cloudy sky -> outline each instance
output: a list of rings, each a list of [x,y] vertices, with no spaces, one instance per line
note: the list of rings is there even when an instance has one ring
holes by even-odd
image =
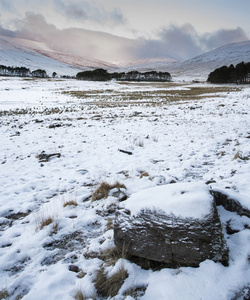
[[[184,60],[226,44],[250,39],[250,23],[249,19],[250,5],[250,0],[177,0],[173,1],[167,0],[41,0],[0,0],[0,35],[11,37],[28,39],[45,43],[51,50],[96,58],[112,62],[126,60],[156,58],[169,58]]]

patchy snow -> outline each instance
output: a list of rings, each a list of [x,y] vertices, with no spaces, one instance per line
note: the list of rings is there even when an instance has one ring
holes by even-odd
[[[153,198],[157,185],[161,197],[164,187],[175,180],[177,187],[199,187],[206,186],[227,191],[248,208],[250,201],[249,169],[250,133],[249,103],[250,97],[250,87],[226,85],[222,91],[218,85],[197,84],[151,83],[87,82],[70,80],[40,80],[0,77],[0,229],[0,292],[7,294],[6,299],[71,299],[75,292],[81,290],[84,296],[94,299],[105,299],[97,296],[94,284],[99,269],[104,266],[111,275],[123,266],[128,275],[118,293],[117,299],[239,299],[250,285],[250,270],[249,265],[250,219],[244,216],[239,216],[220,207],[219,212],[230,253],[229,267],[209,261],[201,263],[199,268],[164,269],[160,271],[144,270],[124,258],[106,267],[102,254],[110,252],[114,246],[112,225],[116,204],[124,192],[132,199],[145,192],[147,199]],[[112,190],[107,199],[91,201],[92,192],[104,181],[113,184],[117,181],[125,185],[126,189]],[[180,97],[178,93],[190,91],[193,87],[205,89],[202,96],[190,98]],[[230,235],[225,231],[229,219],[239,232]],[[45,161],[38,161],[42,154],[58,154]],[[138,288],[141,292],[135,296],[135,292],[125,296],[125,292]],[[80,268],[78,274],[69,270],[72,264]],[[133,155],[122,154],[118,149],[130,151]],[[213,88],[214,92],[209,94],[206,88]],[[203,207],[194,214],[202,213]]]
[[[132,216],[137,216],[142,210],[161,211],[168,215],[172,214],[178,217],[187,218],[202,219],[212,212],[211,211],[213,200],[213,196],[209,193],[209,189],[207,185],[194,182],[196,183],[179,183],[151,188],[140,191],[132,195],[128,200],[124,201],[121,205],[126,209],[130,210]]]

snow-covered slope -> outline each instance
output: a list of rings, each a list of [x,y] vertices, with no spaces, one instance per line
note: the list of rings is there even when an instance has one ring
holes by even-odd
[[[171,64],[178,61],[171,58],[152,58],[148,59],[140,59],[125,63],[120,65],[120,68],[125,71],[134,70],[144,71],[161,70],[165,69],[166,64]]]
[[[110,63],[105,62],[100,60],[97,60],[85,57],[67,54],[64,53],[54,52],[43,50],[38,50],[36,51],[40,53],[51,58],[60,62],[75,66],[75,67],[83,69],[96,68],[112,69],[112,70],[117,67],[116,66]]]
[[[18,67],[23,66],[31,69],[31,71],[38,69],[45,69],[48,75],[51,75],[54,71],[59,75],[66,75],[71,76],[76,75],[76,73],[82,70],[92,68],[101,68],[99,67],[111,68],[112,66],[104,62],[96,60],[80,57],[73,56],[61,53],[58,53],[51,50],[43,44],[41,43],[26,40],[9,38],[4,37],[0,37],[0,64],[7,66],[16,66]]]
[[[250,41],[243,42],[235,43],[221,47],[198,56],[183,62],[173,63],[170,67],[170,72],[176,75],[184,75],[188,77],[204,77],[207,79],[208,74],[215,69],[224,65],[228,66],[231,64],[235,65],[243,61],[250,62]]]
[[[136,69],[140,71],[147,71],[153,69],[159,71],[169,71],[175,80],[179,78],[188,80],[192,80],[197,79],[206,80],[209,73],[215,69],[224,65],[236,64],[243,61],[248,62],[250,61],[250,41],[246,41],[242,42],[230,44],[205,53],[185,61],[171,61],[168,59],[157,59],[142,60],[137,62],[131,63],[126,65],[126,69],[130,70],[132,69]]]
[[[201,80],[206,80],[210,72],[219,67],[225,65],[236,64],[243,61],[250,62],[250,41],[241,42],[227,45],[182,62],[166,58],[138,59],[138,60],[116,65],[102,61],[82,56],[77,56],[64,53],[60,53],[53,51],[43,44],[38,42],[0,36],[0,64],[11,66],[25,66],[32,70],[40,68],[46,70],[50,76],[54,71],[59,75],[74,75],[81,70],[93,68],[104,68],[112,71],[116,70],[125,71],[133,70],[146,71],[154,70],[159,71],[166,71],[170,72],[174,80],[181,79],[192,80],[196,79]]]

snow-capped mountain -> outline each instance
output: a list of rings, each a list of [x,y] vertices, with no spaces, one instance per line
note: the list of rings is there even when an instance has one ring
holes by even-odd
[[[231,64],[235,65],[243,61],[246,62],[250,62],[250,41],[246,41],[237,43],[229,44],[216,49],[205,53],[195,57],[183,62],[177,62],[169,65],[169,71],[172,75],[179,76],[194,77],[207,79],[209,73],[219,67],[225,65],[229,66]]]
[[[4,37],[0,37],[0,65],[19,67],[23,66],[31,69],[31,71],[38,69],[44,69],[50,77],[53,72],[55,72],[59,75],[75,76],[77,72],[88,69],[93,68],[112,68],[112,65],[99,60],[96,60],[83,57],[78,57],[62,53],[58,53],[51,50],[43,44],[41,43],[26,40],[11,38]]]
[[[245,41],[226,45],[211,51],[207,52],[195,57],[185,61],[171,61],[168,59],[156,59],[136,61],[131,64],[126,65],[126,70],[136,69],[140,71],[148,71],[153,69],[157,71],[166,71],[170,72],[173,78],[178,78],[190,80],[198,79],[199,80],[206,80],[210,72],[221,66],[225,65],[229,66],[230,64],[234,65],[243,61],[248,63],[250,60],[250,41]]]
[[[123,71],[135,70],[142,71],[149,71],[153,70],[170,72],[173,78],[178,79],[197,80],[206,80],[210,72],[219,67],[225,65],[236,64],[243,61],[250,62],[250,41],[235,43],[227,45],[205,53],[185,61],[174,61],[173,59],[165,58],[159,59],[155,58],[149,59],[140,59],[117,65],[94,59],[82,56],[77,56],[64,53],[55,52],[42,43],[14,38],[0,37],[0,64],[8,66],[27,67],[32,70],[39,69],[44,69],[49,76],[55,71],[58,75],[65,75],[74,76],[77,72],[88,69],[103,68],[112,71],[118,70]]]

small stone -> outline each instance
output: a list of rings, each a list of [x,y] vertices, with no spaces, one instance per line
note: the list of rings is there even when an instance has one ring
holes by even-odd
[[[231,219],[228,222],[227,220],[226,230],[229,235],[231,235],[239,232],[245,229],[244,224],[241,223]]]
[[[74,265],[70,265],[69,267],[69,271],[71,271],[77,273],[80,271],[78,266]]]
[[[78,169],[80,170],[76,170],[82,175],[86,175],[84,174],[88,173],[88,170],[82,169]]]

